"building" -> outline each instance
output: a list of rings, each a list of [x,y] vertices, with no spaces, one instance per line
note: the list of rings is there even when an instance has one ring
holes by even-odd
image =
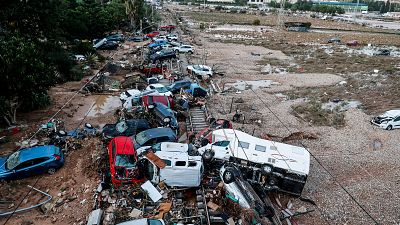
[[[235,3],[235,0],[207,0],[207,3]]]
[[[250,5],[263,5],[268,3],[272,1],[270,0],[248,0],[247,4]]]
[[[339,7],[343,8],[346,11],[368,11],[368,5],[363,3],[359,3],[343,2],[329,2],[322,1],[318,2],[314,2],[313,4],[318,5],[323,5]]]

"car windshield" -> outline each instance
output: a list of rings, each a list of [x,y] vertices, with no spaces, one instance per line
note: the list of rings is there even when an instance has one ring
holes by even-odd
[[[19,164],[20,160],[20,152],[18,151],[14,153],[7,158],[6,167],[6,169],[11,170],[13,169]]]
[[[163,93],[168,92],[168,89],[164,87],[156,87],[156,89],[159,93]]]
[[[147,133],[146,132],[142,132],[138,134],[137,134],[135,139],[136,141],[139,145],[143,145],[148,139]]]
[[[148,219],[148,225],[162,225],[161,221],[152,219]]]
[[[197,70],[201,70],[201,67],[198,65],[194,65],[193,68]]]
[[[135,167],[136,163],[136,159],[135,159],[134,155],[116,155],[116,161],[115,166],[117,166],[129,168]]]

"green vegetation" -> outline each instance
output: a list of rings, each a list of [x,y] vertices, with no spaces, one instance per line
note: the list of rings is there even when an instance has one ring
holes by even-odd
[[[151,14],[148,6],[144,5],[143,0],[138,0],[136,5],[132,11],[134,17],[130,22],[126,13],[125,2],[121,0],[102,1],[90,0],[33,0],[25,1],[4,0],[0,5],[0,74],[2,94],[0,98],[0,115],[8,125],[15,124],[17,111],[28,111],[46,106],[51,102],[46,90],[55,84],[73,80],[79,80],[84,76],[81,66],[74,61],[73,54],[80,54],[89,56],[90,62],[100,59],[91,45],[92,39],[102,37],[113,30],[128,26],[131,21],[133,25],[137,25],[139,20],[143,19],[145,24],[153,22],[143,17]],[[80,41],[88,38],[89,41]]]
[[[256,26],[259,26],[260,24],[261,23],[259,19],[255,19],[252,24]]]

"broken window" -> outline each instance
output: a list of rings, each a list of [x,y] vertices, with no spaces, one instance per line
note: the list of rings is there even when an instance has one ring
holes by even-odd
[[[229,141],[220,141],[213,143],[214,146],[227,147],[229,145]]]
[[[193,161],[189,161],[188,166],[189,167],[196,167],[197,163],[198,162]]]
[[[172,164],[170,160],[163,159],[163,160],[167,166],[171,166]]]
[[[239,141],[239,147],[241,147],[245,149],[249,149],[249,143],[241,141]]]
[[[184,161],[177,161],[175,164],[175,166],[186,166],[186,162]]]
[[[265,152],[266,150],[266,146],[256,145],[255,148],[256,151]]]

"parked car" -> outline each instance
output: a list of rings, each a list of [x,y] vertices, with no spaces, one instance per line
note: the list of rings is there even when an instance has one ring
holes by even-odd
[[[389,49],[381,49],[377,51],[374,55],[389,56],[391,52],[390,51]]]
[[[128,41],[137,42],[143,42],[145,39],[143,37],[139,36],[134,36],[136,37],[132,37],[128,38]]]
[[[156,91],[149,95],[157,95],[172,96],[172,94],[164,85],[160,84],[151,84],[147,86],[146,90],[152,90]]]
[[[341,42],[340,38],[332,38],[328,40],[328,43],[340,43]]]
[[[169,44],[175,47],[177,47],[183,44],[181,44],[181,43],[173,41],[169,41]]]
[[[101,45],[98,47],[97,48],[97,49],[104,50],[116,50],[118,46],[118,42],[114,41],[107,41],[109,40],[106,41]]]
[[[152,48],[160,46],[167,44],[168,44],[168,41],[164,39],[156,39],[156,40],[148,45],[149,48]]]
[[[105,124],[102,129],[102,135],[105,140],[108,140],[115,137],[120,136],[132,136],[145,130],[147,130],[151,128],[147,120],[143,119],[129,119],[131,120],[126,120],[113,124]]]
[[[261,185],[266,190],[276,190],[297,196],[300,196],[306,182],[308,176],[310,165],[310,154],[305,148],[271,141],[255,137],[238,130],[228,129],[219,129],[212,132],[212,143],[198,149],[199,153],[202,154],[205,160],[210,160],[214,159],[234,163],[240,170],[247,181]],[[224,183],[229,183],[226,179]]]
[[[213,76],[213,72],[211,67],[204,65],[188,65],[187,67],[187,71],[188,73],[196,76],[201,79],[207,79]]]
[[[162,47],[160,48],[165,49],[172,49],[175,47],[170,44],[165,44],[160,46]]]
[[[160,30],[171,30],[176,29],[176,26],[174,25],[166,25],[164,26],[160,26]]]
[[[175,51],[174,51],[171,49],[165,49],[160,51],[159,51],[151,55],[150,56],[150,60],[154,63],[158,61],[161,61],[176,58],[176,56]]]
[[[175,34],[170,34],[166,36],[167,40],[170,41],[177,41],[178,40],[178,36]]]
[[[172,84],[168,86],[166,86],[167,89],[174,94],[179,93],[181,89],[185,89],[189,88],[192,83],[190,80],[179,80],[181,81],[177,81]]]
[[[152,128],[154,129],[149,129],[141,132],[136,135],[134,139],[134,145],[135,149],[137,149],[143,146],[149,146],[153,145],[157,143],[169,141],[171,142],[175,142],[177,141],[177,137],[174,131],[170,128]]]
[[[13,180],[20,179],[32,176],[46,173],[53,174],[60,168],[64,165],[64,156],[60,148],[53,145],[45,145],[43,146],[37,146],[29,148],[22,149],[11,154],[11,155],[4,157],[0,157],[0,180]]]
[[[160,103],[168,107],[169,108],[174,108],[174,101],[172,97],[171,96],[157,95],[146,95],[141,98],[141,102],[143,106],[144,107],[146,108],[154,103]]]
[[[141,65],[140,64],[139,69],[142,73],[149,74],[162,74],[163,71],[167,70],[168,66],[165,64],[149,64],[147,65]]]
[[[169,127],[172,129],[176,130],[179,128],[177,120],[175,114],[175,112],[173,111],[167,106],[161,103],[157,102],[156,102],[151,105],[148,106],[149,111],[151,112],[159,126],[165,127]]]
[[[206,97],[208,94],[207,90],[199,85],[200,84],[195,83],[191,83],[187,90],[186,88],[185,91],[185,92],[189,93],[194,97]]]
[[[353,40],[349,41],[345,44],[348,46],[358,46],[359,44],[360,43],[356,40]]]
[[[371,124],[375,125],[381,128],[388,130],[397,129],[395,128],[400,128],[400,109],[395,109],[397,110],[390,110],[376,117],[375,117],[371,120]]]
[[[119,225],[165,225],[165,222],[161,219],[154,219],[142,218],[144,219],[139,219],[127,221],[120,223],[116,224]]]
[[[160,168],[154,160],[153,161],[154,157],[149,157],[148,154],[150,153],[145,153],[143,159],[140,160],[140,165],[145,176],[150,181],[155,184],[159,184],[160,182],[164,182],[167,186],[174,187],[199,187],[201,183],[203,170],[203,164],[201,156],[191,156],[186,152],[174,151],[157,151],[152,154],[154,154],[165,163],[165,167]]]
[[[193,54],[194,52],[194,47],[190,45],[181,45],[177,47],[175,47],[173,48],[175,52],[180,53],[188,53]]]
[[[124,41],[124,38],[122,34],[115,34],[111,35],[107,37],[106,36],[107,41],[111,41],[122,42]]]
[[[108,146],[109,161],[110,165],[111,180],[113,185],[118,186],[125,184],[135,184],[140,183],[144,181],[143,177],[139,171],[137,164],[138,158],[135,151],[132,139],[129,137],[114,137],[110,142]]]
[[[155,37],[161,33],[157,31],[153,31],[153,32],[146,34],[147,39],[148,38],[152,38]]]

